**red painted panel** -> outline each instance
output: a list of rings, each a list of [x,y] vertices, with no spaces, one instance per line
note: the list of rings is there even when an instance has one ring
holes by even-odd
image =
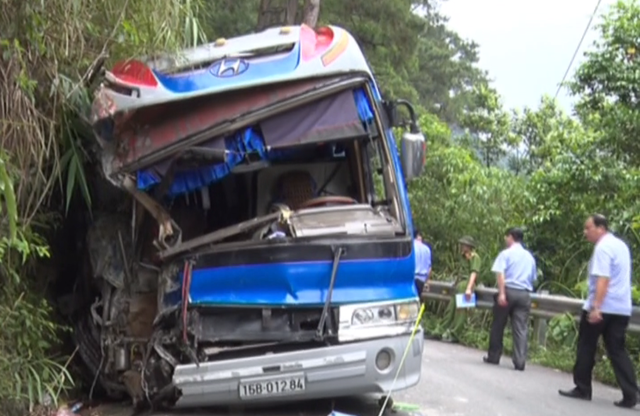
[[[267,86],[211,96],[197,98],[192,100],[166,104],[139,110],[122,125],[117,126],[119,156],[113,167],[117,170],[125,169],[128,165],[178,142],[227,121],[233,120],[240,115],[256,111],[276,103],[302,94],[337,79],[328,80],[305,80],[299,82]]]

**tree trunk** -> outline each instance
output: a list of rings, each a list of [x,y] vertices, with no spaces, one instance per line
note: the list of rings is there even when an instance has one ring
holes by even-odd
[[[302,22],[303,23],[313,28],[317,25],[317,22],[319,17],[320,5],[320,0],[306,0]]]
[[[260,31],[270,27],[292,25],[297,24],[301,22],[311,27],[315,27],[319,18],[320,4],[320,0],[305,0],[304,6],[303,10],[300,10],[300,0],[261,0],[260,2],[257,26],[257,30]]]
[[[257,31],[261,31],[270,27],[291,25],[295,24],[299,0],[261,0],[259,10],[257,26]]]

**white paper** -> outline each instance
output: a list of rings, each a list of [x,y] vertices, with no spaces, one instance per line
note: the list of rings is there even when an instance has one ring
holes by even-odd
[[[465,294],[456,294],[456,308],[475,308],[476,306],[476,294],[474,293],[473,292],[469,300],[467,300]]]

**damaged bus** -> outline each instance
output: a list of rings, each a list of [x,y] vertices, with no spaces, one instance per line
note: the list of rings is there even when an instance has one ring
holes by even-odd
[[[397,391],[416,385],[421,377],[422,331],[411,337],[419,316],[419,298],[413,283],[412,219],[405,182],[422,173],[426,143],[409,102],[383,102],[362,50],[348,31],[332,26],[315,29],[304,26],[277,28],[196,47],[178,54],[117,63],[104,74],[93,104],[91,120],[98,145],[103,177],[123,194],[123,203],[96,212],[86,238],[86,311],[80,314],[74,332],[81,358],[100,389],[115,398],[130,397],[135,406],[192,407],[260,404]],[[407,123],[399,122],[397,107],[404,104],[412,115]],[[405,126],[398,151],[392,128]]]

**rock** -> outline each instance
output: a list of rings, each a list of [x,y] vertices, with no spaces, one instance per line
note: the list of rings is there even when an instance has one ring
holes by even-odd
[[[76,416],[67,406],[63,406],[59,408],[55,414],[55,416]]]

